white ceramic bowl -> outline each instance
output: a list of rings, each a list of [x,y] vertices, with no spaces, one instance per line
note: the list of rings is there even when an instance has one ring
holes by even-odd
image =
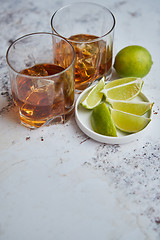
[[[147,130],[150,123],[142,130],[136,133],[130,133],[130,134],[117,130],[117,133],[118,137],[112,137],[99,134],[93,131],[90,121],[90,117],[92,112],[92,110],[88,110],[82,107],[80,104],[81,101],[88,92],[93,86],[92,86],[88,88],[81,93],[78,98],[75,105],[75,117],[77,124],[82,131],[88,136],[93,139],[99,142],[110,144],[122,144],[127,143],[133,141],[137,139]],[[134,100],[139,101],[149,102],[148,98],[141,92]],[[151,118],[151,110],[149,110],[145,115],[146,117]]]

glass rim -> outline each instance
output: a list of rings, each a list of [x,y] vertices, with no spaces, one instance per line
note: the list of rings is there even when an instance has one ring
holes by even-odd
[[[13,71],[19,75],[20,76],[24,76],[28,78],[32,78],[35,79],[39,78],[39,79],[43,78],[47,79],[49,78],[58,76],[62,74],[68,70],[73,64],[75,61],[75,53],[74,49],[72,45],[68,40],[63,37],[60,36],[53,33],[45,32],[33,32],[35,33],[30,33],[22,36],[18,38],[13,42],[10,45],[7,50],[6,55],[6,61],[8,65],[11,69]],[[66,68],[60,72],[52,75],[44,76],[32,76],[25,74],[23,74],[15,70],[11,65],[8,58],[9,52],[11,48],[14,44],[22,39],[26,38],[27,37],[32,36],[34,35],[51,35],[55,37],[61,38],[63,40],[68,43],[73,51],[73,58],[70,65]]]
[[[78,43],[89,43],[96,42],[103,39],[106,36],[110,34],[113,30],[115,26],[116,22],[114,14],[107,8],[99,4],[90,2],[79,2],[75,3],[71,3],[62,7],[55,11],[51,18],[51,26],[52,30],[54,30],[57,35],[68,40],[69,42]],[[94,5],[101,8],[107,12],[109,12],[111,15],[113,20],[113,24],[109,31],[101,36],[94,39],[95,40],[83,41],[79,41],[71,40],[67,38],[66,38],[57,32],[53,26],[53,20],[55,15],[62,10],[71,6],[76,5],[82,5],[80,4],[85,4]]]

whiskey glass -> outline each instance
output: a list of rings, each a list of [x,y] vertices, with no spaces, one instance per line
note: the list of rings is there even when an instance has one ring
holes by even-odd
[[[111,77],[112,71],[113,41],[115,24],[115,18],[112,12],[106,8],[94,3],[80,2],[67,5],[56,11],[53,15],[51,19],[51,25],[53,33],[63,37],[71,43],[75,50],[76,55],[75,64],[75,87],[77,92],[80,92],[90,85],[94,81],[99,79],[104,76],[108,81]]]
[[[71,44],[65,39],[51,33],[42,32],[40,33],[34,33],[23,36],[12,43],[8,49],[6,55],[6,59],[8,64],[12,95],[14,102],[18,107],[21,124],[30,128],[37,128],[50,123],[64,123],[69,119],[74,111],[74,77],[75,53]]]

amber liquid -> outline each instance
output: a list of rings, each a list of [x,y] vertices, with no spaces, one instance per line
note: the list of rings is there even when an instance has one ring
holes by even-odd
[[[105,75],[105,76],[110,74],[112,63],[112,49],[107,46],[106,42],[103,40],[95,41],[98,37],[96,36],[84,34],[77,34],[79,35],[74,35],[69,38],[68,40],[72,40],[71,43],[73,46],[75,50],[76,55],[75,68],[75,87],[82,90],[88,86],[90,82],[92,82],[97,79]],[[94,42],[90,42],[86,43],[86,41],[92,41]]]
[[[62,75],[54,76],[54,82],[51,77],[49,78],[47,77],[61,72],[65,69],[57,65],[49,64],[40,64],[34,66],[30,68],[25,69],[19,73],[26,75],[24,76],[20,75],[17,77],[15,86],[12,86],[12,95],[15,102],[19,107],[20,111],[20,115],[21,121],[24,125],[31,127],[39,127],[44,124],[46,120],[57,116],[61,116],[66,111],[65,106],[72,106],[74,99],[74,92],[70,95],[64,97],[64,76]],[[45,78],[38,78],[43,76]],[[31,76],[34,78],[28,77],[27,76]],[[56,120],[59,121],[59,119]]]

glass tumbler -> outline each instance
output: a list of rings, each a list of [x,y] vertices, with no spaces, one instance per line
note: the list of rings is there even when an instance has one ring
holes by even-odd
[[[57,123],[63,123],[69,119],[73,112],[74,108],[74,77],[75,53],[71,44],[65,39],[59,36],[49,33],[42,32],[44,33],[35,33],[26,35],[18,39],[10,45],[7,51],[6,57],[9,69],[9,73],[11,84],[12,97],[19,110],[20,120],[23,125],[30,128],[37,128],[50,122]]]
[[[111,77],[112,69],[113,39],[115,24],[115,18],[111,11],[104,7],[94,3],[81,2],[79,3],[74,3],[61,8],[54,13],[51,19],[51,25],[53,33],[63,37],[71,43],[75,50],[76,55],[75,64],[75,87],[77,91],[82,91],[87,87],[94,81],[104,76],[108,81]]]

